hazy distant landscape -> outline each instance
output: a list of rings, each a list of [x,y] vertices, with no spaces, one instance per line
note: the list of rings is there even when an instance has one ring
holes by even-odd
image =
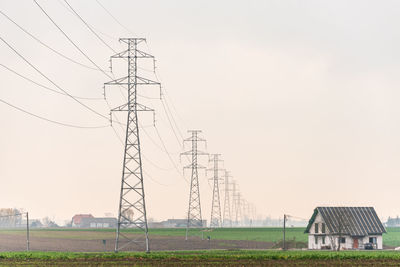
[[[305,0],[204,0],[200,1],[64,0],[55,1],[35,0],[0,0],[0,184],[0,265],[64,266],[68,265],[115,266],[398,266],[400,262],[400,137],[400,15],[400,0],[359,0],[335,1]]]

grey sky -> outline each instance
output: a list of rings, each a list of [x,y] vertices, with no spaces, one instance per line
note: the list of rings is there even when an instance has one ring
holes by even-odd
[[[203,130],[210,153],[221,153],[245,198],[256,205],[260,215],[282,216],[283,212],[302,217],[308,217],[316,205],[373,205],[381,217],[399,214],[397,206],[400,170],[399,83],[399,1],[114,1],[98,0],[137,36],[147,38],[150,49],[157,59],[157,66],[163,85],[179,114],[174,114],[181,129],[195,128]],[[25,207],[34,217],[53,216],[58,220],[69,219],[73,214],[89,212],[99,216],[108,211],[116,215],[123,153],[121,145],[111,129],[85,130],[65,128],[37,120],[1,104],[0,173],[0,204],[5,207]],[[72,94],[89,97],[102,97],[102,84],[110,80],[100,73],[80,67],[61,58],[38,44],[1,16],[0,21],[0,35],[55,81]],[[84,125],[100,125],[108,123],[64,96],[48,92],[25,81],[0,67],[1,79],[0,98],[33,112],[55,120]],[[154,180],[144,178],[149,216],[160,219],[183,217],[186,212],[189,186],[172,168],[167,156],[142,131],[144,155],[154,163],[170,170],[163,172],[144,159],[144,167]],[[50,23],[33,2],[4,0],[0,4],[0,9],[51,46],[80,62],[91,65]],[[112,53],[68,11],[62,1],[43,1],[38,1],[81,48],[103,68],[108,69],[108,58]],[[118,51],[124,48],[116,39],[132,35],[114,21],[94,0],[82,1],[70,0],[70,4]],[[178,154],[181,150],[170,129],[160,101],[143,99],[143,103],[154,107],[157,111],[157,126],[174,160],[179,164]],[[52,86],[1,43],[0,48],[0,62],[37,81]],[[203,175],[200,182],[204,217],[209,220],[211,193],[207,180]],[[112,107],[122,103],[120,92],[114,87],[106,90]],[[101,113],[108,114],[108,108],[104,101],[84,101]],[[146,96],[157,97],[157,89],[144,88]],[[160,147],[154,128],[144,128]],[[124,76],[123,65],[115,65],[115,75]],[[151,116],[143,116],[142,125],[152,125]]]

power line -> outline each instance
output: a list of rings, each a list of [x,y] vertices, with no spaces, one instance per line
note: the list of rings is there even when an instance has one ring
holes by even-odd
[[[170,102],[177,116],[184,125],[187,129],[188,128],[187,125],[179,114],[179,113],[177,110],[177,109],[174,104],[166,90],[165,89],[161,92],[163,92],[166,97],[167,98],[163,98],[166,100],[166,104],[168,107],[168,101]],[[162,83],[162,81],[161,77],[159,77],[160,74],[156,71],[156,67],[154,62],[154,67],[153,72],[155,76],[157,81],[161,83]],[[149,46],[146,41],[146,45],[150,52],[151,54],[151,50]],[[173,116],[171,111],[169,108],[172,118]],[[182,134],[180,133],[182,137],[183,138]],[[178,129],[179,131],[179,127],[177,127]]]
[[[92,60],[85,52],[81,50],[71,38],[61,29],[58,25],[50,16],[40,5],[36,0],[34,0],[35,3],[46,16],[52,23],[68,40],[76,49],[98,69],[107,76],[112,79],[113,78],[109,75]]]
[[[28,35],[40,44],[53,52],[63,58],[73,63],[89,69],[95,70],[99,70],[96,68],[94,68],[79,62],[67,56],[51,47],[32,34],[20,25],[14,20],[12,19],[6,14],[2,11],[0,9],[0,14],[1,14],[11,22],[15,25],[26,34]]]
[[[161,151],[167,153],[174,154],[178,154],[180,153],[175,153],[169,152],[162,146],[161,146],[156,142],[155,141],[151,136],[141,124],[139,124],[141,128],[146,135],[153,144]],[[153,124],[152,127],[155,127]]]
[[[110,34],[103,32],[97,28],[92,25],[89,24],[92,28],[96,30],[102,35],[110,39],[111,40],[115,41],[119,39],[118,38],[114,36],[111,36]],[[67,10],[72,14],[74,13],[64,4],[62,0],[58,0],[59,3]]]
[[[169,108],[168,103],[163,101],[161,97],[161,103],[162,101],[163,108],[167,117],[168,122],[175,137],[180,146],[183,139],[183,136],[174,118],[170,109]],[[67,0],[64,0],[68,5],[81,20],[92,32],[94,34],[104,43],[112,50],[116,52],[110,47],[98,36],[83,19],[83,18],[76,13],[68,3]],[[127,30],[133,34],[130,30],[121,23],[97,0],[95,1],[115,20],[119,25]],[[177,135],[173,125],[174,124],[181,138],[181,140]],[[156,75],[155,68],[155,64],[154,67],[153,73],[154,73],[157,80],[158,80],[157,73]],[[156,146],[159,147],[146,132],[145,132]],[[145,98],[151,99],[153,98],[145,97],[147,96],[138,95]],[[149,50],[149,47],[146,41],[145,42],[145,43]],[[168,113],[168,109],[171,115],[171,119]]]
[[[0,63],[0,67],[1,66],[10,72],[11,72],[20,77],[36,85],[45,89],[53,92],[59,94],[63,95],[68,96],[68,95],[64,93],[51,88],[37,82],[23,75],[8,67],[3,64]],[[90,100],[103,100],[103,98],[99,98],[83,97],[72,95],[73,97],[77,99]]]
[[[173,168],[168,169],[164,168],[161,167],[156,164],[147,158],[142,152],[141,154],[145,160],[158,169],[166,171],[173,169]],[[160,185],[165,186],[169,186],[173,184],[171,184],[167,185],[159,182],[153,178],[146,172],[143,169],[143,171],[146,175],[147,176],[154,182]],[[113,129],[116,136],[122,145],[124,146],[124,141],[123,143],[122,139],[117,132],[113,126],[111,126]]]
[[[167,101],[163,101],[165,102],[165,105],[171,115],[172,120],[175,126],[178,131],[178,132],[182,139],[184,138],[180,129],[171,111],[171,109],[170,109]]]
[[[42,76],[50,82],[56,87],[62,91],[68,96],[70,97],[75,101],[87,109],[103,118],[107,119],[108,120],[109,118],[98,112],[92,108],[88,106],[70,94],[65,90],[58,85],[52,80],[44,74],[36,67],[29,61],[23,56],[12,46],[0,36],[0,40],[4,43],[16,54],[22,59],[30,66],[34,69]]]
[[[65,0],[64,1],[72,11],[85,25],[102,43],[115,53],[117,53],[114,49],[99,36],[91,27],[75,10],[68,2],[69,1]]]
[[[116,22],[128,32],[134,35],[134,33],[129,29],[122,24],[116,17],[112,15],[112,13],[107,10],[99,1],[100,0],[96,0],[97,3],[105,10],[108,15],[112,17],[115,22]]]
[[[186,128],[188,128],[187,125],[180,115],[171,98],[165,89],[164,92],[163,90],[165,97],[166,95],[166,102],[169,101],[177,116],[184,126],[186,126]],[[157,79],[158,81],[158,78]]]
[[[164,148],[166,153],[167,153],[168,157],[173,165],[175,169],[182,177],[186,182],[187,183],[189,184],[189,182],[179,170],[177,167],[170,154],[167,150],[164,142],[162,139],[160,134],[157,128],[155,126],[155,130]]]
[[[109,127],[109,125],[97,126],[83,126],[70,124],[57,121],[53,120],[40,116],[21,108],[14,105],[2,99],[0,99],[0,103],[1,102],[11,107],[24,113],[42,120],[56,124],[63,126],[74,128],[89,129],[96,129]]]
[[[154,167],[162,171],[169,171],[175,168],[171,167],[173,168],[165,168],[161,167],[157,164],[152,161],[147,157],[146,157],[144,153],[142,151],[142,155],[144,159]]]
[[[169,95],[165,89],[161,92],[163,92],[166,97],[166,98],[161,98],[161,102],[163,99],[167,100],[165,101],[166,107],[167,107],[177,129],[182,139],[183,139],[183,137],[182,133],[179,128],[168,104],[168,97],[171,104],[176,113],[178,118],[183,122],[184,126],[188,126],[186,124],[180,116],[175,106],[169,96]],[[159,77],[159,75],[156,70],[156,65],[154,60],[154,65],[153,72],[157,81],[161,83],[162,81],[161,77]],[[151,50],[147,42],[145,42],[146,46],[151,54]]]
[[[175,131],[173,125],[166,109],[163,101],[161,101],[164,108],[165,113],[167,117],[167,119],[171,128],[172,131],[176,139],[179,144],[182,142],[180,141],[184,139],[183,138],[180,140]]]
[[[167,186],[171,186],[174,184],[167,184],[161,183],[159,182],[150,175],[144,170],[143,171],[143,172],[146,176],[148,178],[155,183],[162,186],[169,187]]]
[[[112,76],[107,73],[100,67],[75,43],[61,28],[50,16],[40,5],[36,0],[34,0],[35,3],[46,16],[52,23],[67,39],[82,55],[86,58],[100,71],[106,76],[112,80],[115,80],[115,77]],[[140,95],[138,95],[145,98],[149,98],[148,97]],[[93,33],[95,33],[94,30]]]
[[[183,178],[188,182],[185,177],[181,174],[176,166],[176,165],[166,147],[159,133],[157,128],[155,128],[158,136],[162,144],[164,149],[161,148],[151,137],[147,132],[146,130],[142,128],[145,133],[149,138],[152,143],[158,148],[167,154],[167,155],[174,167]],[[105,41],[99,37],[99,36],[90,26],[72,7],[66,0],[63,1],[71,8],[71,9],[75,14],[89,29],[94,35],[98,38],[108,47],[114,52],[116,52],[109,45],[105,43]],[[163,106],[170,125],[173,132],[179,144],[181,143],[175,131],[171,121],[169,117],[168,112],[163,102]],[[96,1],[114,20],[121,26],[126,29],[128,29],[116,19],[100,2],[96,0]],[[138,96],[149,99],[155,99],[141,95],[138,94]],[[178,127],[177,128],[182,139],[183,139],[183,137]],[[173,118],[175,125],[177,125],[175,120]],[[34,2],[40,7],[36,1]],[[50,17],[45,13],[49,18],[50,20]],[[45,11],[41,8],[44,13]],[[53,23],[55,22],[52,19]],[[147,46],[147,42],[145,42],[146,44]],[[59,27],[58,28],[61,30]]]

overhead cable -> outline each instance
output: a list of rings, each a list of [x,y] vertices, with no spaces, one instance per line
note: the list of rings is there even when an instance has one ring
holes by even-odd
[[[69,96],[63,92],[61,92],[46,86],[35,81],[23,75],[8,67],[3,64],[0,63],[0,66],[20,77],[36,85],[45,89],[53,92],[59,94],[67,96]],[[103,100],[103,98],[99,98],[83,97],[72,95],[73,97],[77,99],[90,100]]]
[[[59,125],[73,128],[90,129],[96,129],[109,127],[109,125],[95,126],[87,126],[75,125],[61,122],[53,120],[40,116],[21,108],[14,105],[2,99],[0,99],[0,103],[1,102],[19,111],[29,115],[45,121]]]
[[[92,28],[75,10],[68,2],[69,1],[65,0],[64,1],[72,11],[85,25],[102,43],[115,53],[117,53],[114,49],[101,38]]]
[[[79,62],[67,56],[51,47],[32,34],[20,25],[14,20],[12,19],[6,14],[2,11],[0,9],[0,14],[1,14],[11,22],[15,25],[26,34],[28,35],[40,44],[53,52],[63,58],[73,63],[89,69],[95,70],[99,70],[96,68],[94,68],[92,67]]]
[[[92,108],[88,106],[70,94],[65,90],[62,88],[52,80],[43,73],[36,67],[30,62],[21,54],[11,45],[0,36],[0,40],[4,43],[16,54],[22,59],[30,66],[34,69],[42,76],[51,83],[57,88],[62,91],[68,96],[72,98],[73,100],[92,112],[105,119],[109,120],[110,119]]]

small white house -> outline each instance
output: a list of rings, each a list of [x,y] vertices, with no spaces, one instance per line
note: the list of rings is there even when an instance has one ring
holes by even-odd
[[[329,249],[333,250],[342,249],[382,249],[382,234],[387,232],[377,215],[373,207],[316,207],[305,231],[308,235],[308,249]]]

